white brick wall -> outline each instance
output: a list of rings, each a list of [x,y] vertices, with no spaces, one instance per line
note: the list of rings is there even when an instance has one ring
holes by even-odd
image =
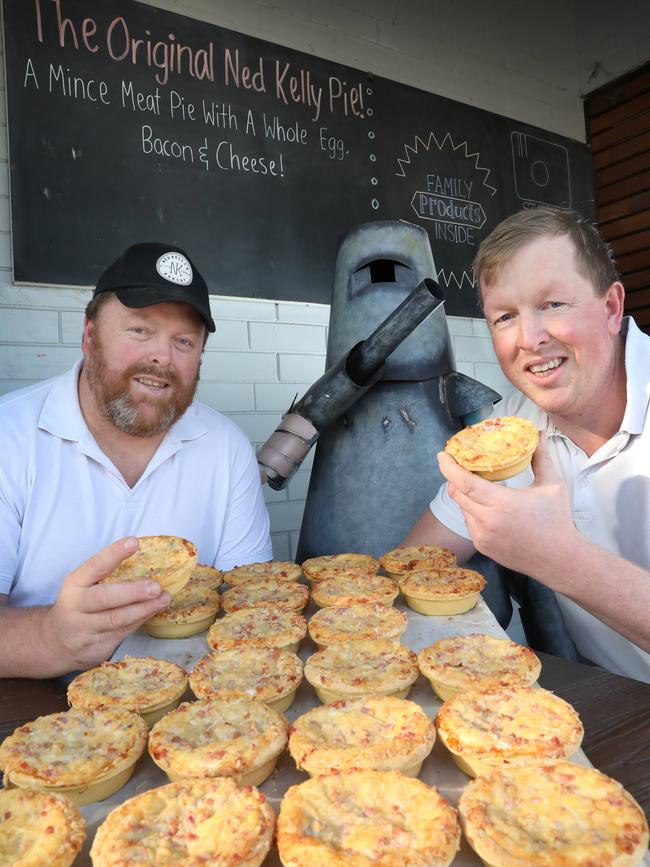
[[[650,57],[650,5],[639,0],[623,0],[613,8],[603,0],[550,0],[542,6],[511,0],[455,0],[285,0],[149,0],[150,4],[308,52],[580,139],[585,138],[580,94]],[[264,442],[297,392],[300,396],[323,371],[329,310],[326,306],[214,297],[211,304],[219,329],[207,344],[202,370],[200,397],[229,415],[255,444]],[[64,371],[78,358],[84,308],[90,294],[88,290],[18,286],[12,284],[4,73],[0,63],[0,394]],[[492,352],[483,320],[449,318],[459,370],[501,390],[507,387]],[[285,492],[264,491],[271,515],[275,557],[282,559],[294,556],[312,461],[310,457]]]

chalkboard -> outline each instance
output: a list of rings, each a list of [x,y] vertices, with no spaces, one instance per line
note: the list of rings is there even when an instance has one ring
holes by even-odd
[[[4,0],[14,278],[18,282],[88,286],[131,243],[150,240],[179,244],[192,256],[215,294],[329,303],[337,241],[353,226],[370,220],[405,219],[427,228],[450,315],[477,315],[470,265],[479,242],[507,213],[545,203],[593,214],[591,163],[586,145],[427,92],[131,0]]]

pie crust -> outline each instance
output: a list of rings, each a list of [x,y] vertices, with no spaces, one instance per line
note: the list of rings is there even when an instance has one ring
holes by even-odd
[[[84,805],[107,798],[124,785],[130,777],[147,741],[147,726],[142,717],[132,712],[113,709],[73,708],[65,712],[43,716],[15,730],[0,746],[0,769],[4,771],[5,781],[17,786],[47,792],[57,792],[67,795],[78,805]]]
[[[474,607],[486,582],[482,575],[472,570],[458,567],[441,571],[425,570],[405,574],[400,580],[399,585],[409,607],[418,612],[428,615],[449,615],[463,613]]]
[[[210,566],[203,564],[197,564],[192,571],[190,578],[190,582],[204,584],[216,590],[220,587],[223,582],[225,573]]]
[[[577,713],[571,705],[547,690],[530,687],[504,687],[492,689],[467,691],[445,702],[436,717],[436,726],[439,737],[461,769],[471,776],[478,776],[496,768],[526,764],[543,764],[550,760],[567,759],[581,746],[584,730]]]
[[[160,535],[138,537],[139,547],[137,551],[121,563],[112,573],[101,579],[99,583],[118,583],[130,581],[155,580],[172,596],[179,592],[189,580],[191,574],[197,562],[197,551],[193,543],[180,537]]]
[[[323,703],[375,695],[391,695],[405,699],[419,672],[416,655],[407,647],[389,640],[370,640],[335,644],[318,651],[309,657],[305,664],[304,675]]]
[[[398,641],[408,626],[408,618],[405,612],[399,610],[390,605],[369,604],[353,604],[349,606],[333,606],[322,608],[311,617],[308,624],[309,634],[313,641],[321,647],[348,641],[372,640],[382,638]]]
[[[541,667],[541,662],[531,649],[504,638],[498,638],[485,634],[474,633],[441,639],[418,653],[418,662],[421,672],[429,681],[436,695],[444,701],[470,689],[482,689],[506,686],[530,686],[537,680]]]
[[[149,736],[149,752],[154,761],[167,775],[172,782],[183,779],[224,776],[235,777],[241,785],[259,785],[271,774],[288,738],[288,725],[283,715],[261,702],[243,699],[200,701],[182,704],[155,724]]]
[[[307,632],[307,622],[302,615],[294,611],[278,609],[270,607],[257,607],[249,609],[242,609],[217,620],[210,628],[207,635],[208,644],[215,651],[252,648],[276,648],[296,653],[301,640]]]
[[[381,696],[342,701],[318,707],[297,718],[290,729],[289,750],[299,770],[305,770],[312,776],[346,772],[352,769],[398,770],[409,776],[417,776],[424,760],[432,750],[435,739],[435,727],[432,719],[414,702],[387,696]]]
[[[217,590],[212,588],[203,582],[195,582],[191,579],[172,599],[170,605],[147,620],[144,625],[145,631],[154,638],[182,638],[191,636],[207,630],[214,621],[221,604],[221,597]]]
[[[292,561],[268,561],[270,562],[253,563],[237,567],[224,574],[224,579],[230,586],[238,586],[248,581],[259,581],[269,577],[281,581],[298,581],[302,575],[301,567]]]
[[[85,822],[76,805],[65,796],[54,793],[44,793],[33,789],[12,788],[0,790],[0,864],[10,867],[70,867],[85,840]]]
[[[648,825],[642,809],[632,797],[619,783],[596,770],[567,762],[556,762],[539,766],[523,766],[493,771],[469,783],[459,801],[461,821],[467,840],[488,867],[527,867],[533,863],[537,867],[632,867],[641,863],[648,846]]]
[[[121,660],[105,662],[76,676],[68,687],[67,696],[71,706],[81,708],[111,708],[131,711],[141,715],[150,726],[165,713],[177,707],[188,686],[187,674],[179,665],[165,659],[127,657]]]
[[[393,580],[379,575],[342,575],[338,577],[323,580],[313,585],[312,594],[312,600],[318,607],[339,606],[347,606],[363,604],[377,604],[392,605],[399,593],[399,588]]]
[[[501,480],[510,478],[523,471],[529,464],[538,444],[539,432],[530,421],[514,416],[488,419],[463,429],[448,440],[444,448],[461,466],[489,480]]]
[[[210,864],[226,867],[260,867],[272,845],[275,815],[264,795],[253,787],[241,788],[232,778],[218,777],[213,779],[179,781],[144,792],[126,801],[111,811],[98,829],[90,853],[94,867],[129,867],[135,865],[162,867],[205,867]]]
[[[281,804],[277,827],[277,841],[281,862],[286,867],[351,867],[397,867],[401,865],[435,867],[447,867],[455,857],[460,841],[460,828],[456,810],[448,804],[436,789],[396,771],[360,770],[313,778],[288,790]]]
[[[249,581],[239,586],[233,587],[224,593],[222,599],[222,607],[227,614],[244,609],[270,606],[278,610],[301,611],[306,605],[309,599],[309,589],[303,584],[267,578],[259,581]]]
[[[278,711],[285,711],[292,703],[303,676],[303,664],[296,654],[273,648],[248,648],[227,650],[208,654],[197,663],[190,675],[190,686],[198,699],[206,701],[215,699],[250,698],[263,702]]]
[[[399,582],[405,573],[422,570],[438,570],[455,567],[457,563],[455,554],[447,548],[425,545],[420,546],[402,546],[388,552],[379,559],[383,569],[388,575]]]
[[[367,574],[372,575],[376,574],[379,567],[379,562],[369,555],[357,553],[341,553],[310,558],[304,561],[302,565],[303,575],[311,582],[317,582],[327,579],[337,577],[342,574]]]

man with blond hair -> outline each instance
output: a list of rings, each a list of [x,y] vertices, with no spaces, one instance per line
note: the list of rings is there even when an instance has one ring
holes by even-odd
[[[463,562],[477,550],[514,572],[523,573],[553,591],[567,630],[581,656],[612,671],[650,683],[650,338],[639,330],[632,318],[623,316],[624,294],[609,248],[591,224],[573,212],[542,208],[518,212],[499,224],[480,246],[474,265],[480,297],[499,365],[516,390],[494,409],[498,416],[518,415],[533,422],[542,434],[530,469],[503,483],[490,482],[460,467],[447,453],[438,455],[440,468],[447,481],[403,543],[449,546]]]

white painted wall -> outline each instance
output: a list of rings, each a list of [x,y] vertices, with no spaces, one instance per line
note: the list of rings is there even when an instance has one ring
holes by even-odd
[[[629,69],[650,54],[650,14],[642,2],[623,0],[613,8],[603,2],[549,0],[544,4],[523,3],[516,0],[230,0],[157,0],[153,5],[330,59],[579,139],[585,140],[581,94],[596,60],[620,73],[627,60]],[[203,364],[200,397],[235,420],[255,445],[265,441],[296,394],[302,394],[323,370],[329,309],[322,305],[214,298],[211,305],[219,327],[208,343]],[[4,79],[0,79],[0,393],[61,373],[78,357],[83,313],[91,291],[12,285]],[[500,390],[504,385],[483,320],[449,318],[459,370]],[[309,465],[300,471],[285,493],[265,489],[271,517],[275,557],[287,560],[295,551],[308,481]]]

